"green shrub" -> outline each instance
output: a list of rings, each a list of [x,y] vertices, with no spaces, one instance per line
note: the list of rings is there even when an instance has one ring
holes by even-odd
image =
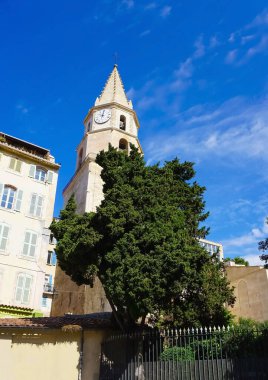
[[[161,354],[160,356],[160,360],[166,361],[173,360],[177,361],[194,360],[195,358],[195,354],[193,350],[190,346],[185,347],[181,347],[173,346],[175,347],[170,347],[165,349]]]

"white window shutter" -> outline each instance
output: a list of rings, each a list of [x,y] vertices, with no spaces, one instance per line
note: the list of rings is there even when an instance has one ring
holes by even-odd
[[[6,225],[2,225],[1,232],[0,249],[4,251],[6,250],[7,243],[9,230],[9,226]]]
[[[17,196],[16,200],[15,209],[16,211],[20,211],[21,207],[23,192],[22,190],[17,190]]]
[[[30,206],[30,210],[29,211],[30,215],[34,215],[35,213],[36,204],[37,200],[37,196],[36,194],[32,194]]]
[[[16,162],[16,159],[12,157],[10,161],[9,168],[13,170],[14,170]]]
[[[47,183],[52,184],[53,180],[53,172],[52,171],[48,171],[47,174]]]
[[[35,165],[30,165],[29,176],[29,177],[33,177],[34,179],[36,167]]]
[[[16,165],[15,169],[17,172],[21,172],[22,161],[20,160],[16,160]]]

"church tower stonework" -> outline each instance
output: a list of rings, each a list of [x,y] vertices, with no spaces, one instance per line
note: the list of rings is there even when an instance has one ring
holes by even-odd
[[[72,178],[63,190],[64,206],[72,194],[74,194],[77,206],[77,212],[81,213],[95,211],[100,204],[103,198],[101,172],[101,168],[95,161],[96,155],[103,150],[108,150],[109,144],[121,150],[129,150],[130,144],[135,145],[142,153],[142,149],[138,139],[138,135],[139,123],[131,101],[127,99],[121,78],[116,64],[113,69],[100,96],[96,99],[95,104],[89,111],[84,120],[84,135],[77,148],[77,153],[76,170]],[[97,278],[93,287],[86,285],[78,286],[57,266],[54,286],[55,290],[51,314],[53,316],[62,315],[66,313],[83,314],[106,311],[111,311],[110,306],[105,296],[104,290],[99,280]]]

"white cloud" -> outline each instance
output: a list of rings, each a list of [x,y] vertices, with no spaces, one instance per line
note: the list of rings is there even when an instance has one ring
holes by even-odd
[[[150,34],[151,32],[151,30],[147,29],[148,30],[143,30],[145,31],[141,32],[139,36],[142,37],[144,37]]]
[[[252,160],[256,159],[264,162],[268,162],[268,98],[253,103],[244,98],[236,97],[225,102],[217,107],[210,105],[201,105],[189,109],[180,114],[176,115],[176,121],[171,130],[162,130],[154,137],[154,144],[150,146],[147,150],[152,160],[157,159],[166,159],[168,155],[175,155],[179,152],[193,152],[193,159],[199,159],[212,156],[224,158],[228,162],[236,162],[236,165],[246,165],[248,160]]]
[[[145,5],[144,9],[147,10],[151,10],[156,8],[157,6],[155,2],[150,2],[152,3],[147,3],[149,4]]]
[[[26,107],[21,104],[19,104],[15,107],[23,114],[28,114],[29,112],[29,108]]]
[[[203,36],[199,36],[195,42],[194,44],[195,50],[193,54],[194,59],[195,58],[199,58],[203,56],[204,56],[205,52],[205,46],[203,42]]]
[[[258,43],[254,46],[248,49],[247,54],[246,52],[246,57],[250,58],[256,55],[257,54],[261,53],[265,51],[267,51],[268,43],[268,35],[264,35]]]
[[[122,4],[126,6],[128,9],[129,7],[129,9],[134,7],[134,0],[122,0]]]
[[[250,24],[246,25],[246,29],[249,29],[255,27],[263,26],[267,26],[268,24],[268,9],[264,9],[260,14],[258,14]]]
[[[230,51],[229,51],[226,56],[225,61],[225,63],[230,64],[234,63],[234,60],[235,62],[237,55],[237,51],[238,53],[237,49],[235,49]]]
[[[128,99],[132,99],[130,100],[134,99],[136,92],[134,88],[132,86],[126,93]]]
[[[171,12],[172,8],[172,7],[167,5],[162,8],[160,13],[161,17],[165,18],[169,16]]]
[[[220,43],[217,37],[218,36],[213,36],[210,38],[209,47],[210,48],[214,48],[220,45]]]
[[[185,61],[181,63],[179,69],[174,71],[177,78],[189,78],[192,76],[193,72],[193,65],[192,58],[190,57],[185,60]]]

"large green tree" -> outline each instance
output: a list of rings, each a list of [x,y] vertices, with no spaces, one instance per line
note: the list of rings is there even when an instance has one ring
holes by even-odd
[[[205,238],[208,229],[200,225],[207,217],[204,207],[203,193],[205,189],[192,180],[195,174],[192,163],[188,162],[180,163],[177,158],[162,165],[147,166],[141,155],[133,145],[129,155],[110,146],[108,152],[101,152],[95,160],[103,169],[101,175],[104,182],[104,198],[96,213],[77,214],[73,196],[65,209],[61,211],[60,220],[52,224],[51,228],[58,242],[56,249],[59,265],[76,283],[93,285],[94,279],[98,276],[104,288],[109,301],[120,325],[126,328],[139,319],[143,322],[148,313],[153,314],[156,320],[163,319],[179,326],[224,323],[229,314],[225,312],[224,304],[232,304],[234,299],[223,272],[222,265],[216,258],[209,255],[198,243],[198,238]]]

